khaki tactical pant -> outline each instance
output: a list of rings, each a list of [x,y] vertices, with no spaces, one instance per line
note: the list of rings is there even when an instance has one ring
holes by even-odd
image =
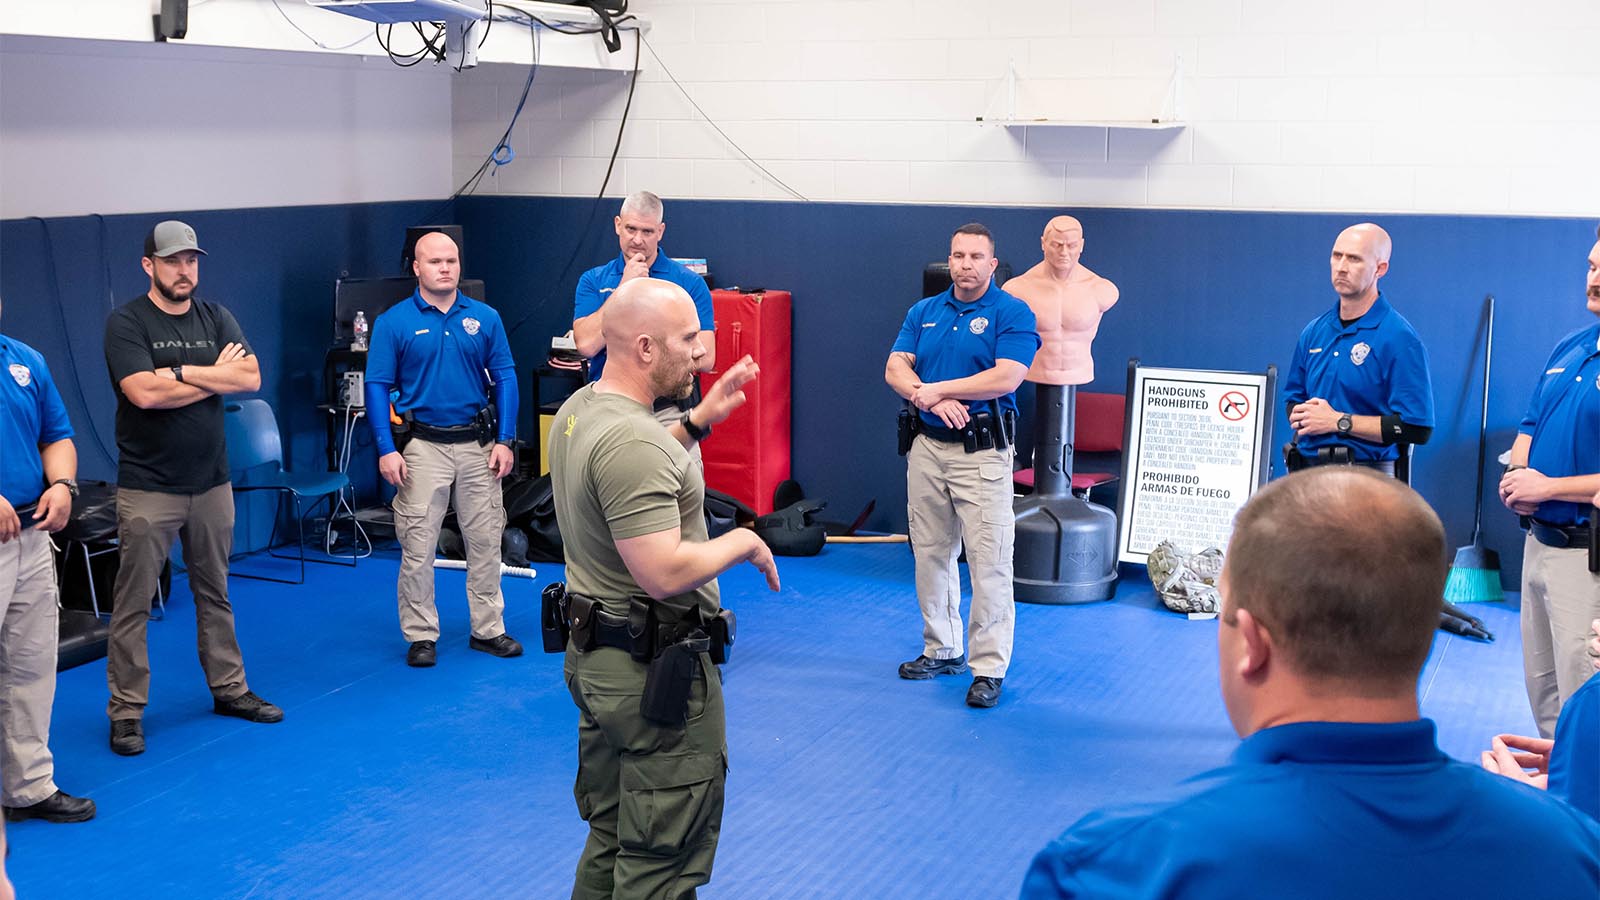
[[[578,737],[579,763],[574,792],[580,816],[589,823],[590,833],[577,868],[572,900],[685,900],[696,896],[696,887],[709,882],[722,819],[727,760],[723,698],[720,681],[707,653],[700,654],[701,672],[692,689],[686,727],[679,729],[658,726],[644,719],[638,712],[647,669],[623,650],[601,647],[584,654],[568,647],[564,668],[566,683],[580,714]]]
[[[150,675],[147,640],[149,604],[157,589],[159,575],[168,558],[174,538],[179,539],[195,606],[199,657],[213,696],[221,700],[235,699],[248,691],[226,580],[234,527],[234,503],[231,484],[225,483],[197,495],[175,494],[119,488],[117,500],[120,556],[108,646],[107,676],[111,695],[107,713],[112,720],[141,718],[149,696]]]
[[[909,532],[915,558],[916,589],[924,623],[924,655],[937,660],[962,656],[964,631],[960,612],[961,588],[957,562],[964,541],[972,588],[969,662],[974,675],[1004,678],[1012,652],[1014,619],[1013,554],[1015,527],[1012,480],[1012,450],[988,450],[967,454],[961,444],[940,442],[919,434],[907,455],[907,485]]]
[[[472,635],[486,641],[504,633],[500,572],[502,532],[506,523],[501,486],[488,466],[493,445],[434,443],[414,437],[403,452],[408,473],[393,502],[395,528],[403,551],[397,589],[400,624],[405,641],[438,640],[440,632],[435,597],[433,565],[439,533],[448,508],[454,506],[465,546],[467,566],[467,587]]]
[[[1594,672],[1585,648],[1592,620],[1600,617],[1600,574],[1588,572],[1586,548],[1549,548],[1529,535],[1525,540],[1521,601],[1521,619],[1526,690],[1541,736],[1552,738],[1561,706]]]
[[[47,746],[56,680],[58,633],[58,591],[49,535],[25,527],[19,537],[0,545],[0,651],[0,800],[7,807],[31,806],[54,795],[53,758]]]

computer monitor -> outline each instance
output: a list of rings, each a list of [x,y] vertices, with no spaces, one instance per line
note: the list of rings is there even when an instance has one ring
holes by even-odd
[[[365,311],[370,328],[380,313],[414,294],[417,284],[415,277],[394,276],[369,278],[341,278],[336,281],[334,295],[334,339],[337,344],[347,344],[353,339],[353,323],[357,311]],[[486,300],[483,280],[477,279],[462,279],[457,286],[461,292],[476,300]]]

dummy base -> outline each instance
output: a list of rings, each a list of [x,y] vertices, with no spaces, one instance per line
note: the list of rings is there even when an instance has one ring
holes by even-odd
[[[1117,576],[1115,544],[1117,531],[1115,514],[1109,509],[1074,496],[1030,496],[1020,498],[1015,502],[1016,526],[1014,554],[1014,589],[1016,601],[1046,604],[1074,604],[1108,600],[1114,595]]]

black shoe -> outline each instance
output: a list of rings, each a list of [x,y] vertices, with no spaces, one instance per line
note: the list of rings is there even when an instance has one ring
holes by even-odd
[[[214,699],[214,712],[219,715],[232,716],[259,723],[276,723],[282,721],[284,714],[280,708],[265,701],[253,692],[248,691],[244,694],[230,700]]]
[[[1002,685],[1003,679],[989,676],[976,676],[966,696],[967,705],[979,708],[991,708],[996,706],[1002,692]]]
[[[417,667],[433,667],[436,662],[436,643],[432,640],[421,640],[411,643],[406,660],[408,666]]]
[[[489,653],[502,658],[519,656],[523,654],[523,646],[508,634],[502,633],[501,635],[491,639],[485,640],[474,637],[470,638],[469,645],[471,649]]]
[[[30,819],[39,819],[50,822],[63,823],[83,822],[93,818],[96,811],[95,803],[87,798],[74,797],[58,789],[56,792],[41,802],[26,807],[4,807],[4,814],[7,821],[18,822]]]
[[[145,743],[142,731],[142,722],[138,719],[119,719],[111,721],[110,742],[111,749],[119,755],[130,756],[142,754],[145,750]]]
[[[968,668],[965,655],[949,659],[932,659],[923,655],[914,660],[899,665],[898,673],[901,678],[911,680],[928,680],[937,675],[960,674],[967,672]]]

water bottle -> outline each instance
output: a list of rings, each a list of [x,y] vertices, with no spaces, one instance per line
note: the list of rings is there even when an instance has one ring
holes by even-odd
[[[357,310],[353,324],[354,335],[352,345],[352,351],[368,351],[368,344],[369,326],[364,311]]]

